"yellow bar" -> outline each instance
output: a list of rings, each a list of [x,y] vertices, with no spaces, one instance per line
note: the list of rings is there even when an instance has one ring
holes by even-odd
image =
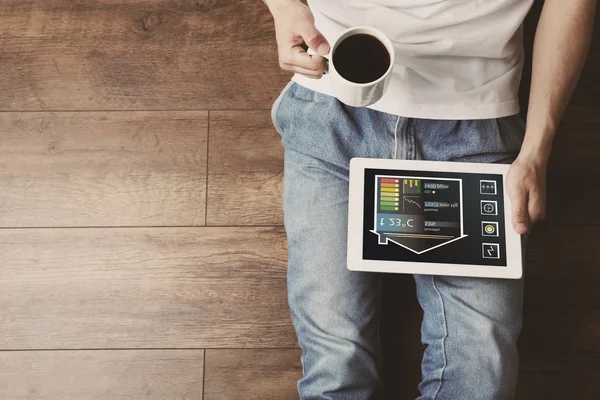
[[[381,192],[399,192],[399,189],[397,188],[381,188]]]
[[[413,184],[413,180],[410,180],[409,188],[410,186],[412,189]]]

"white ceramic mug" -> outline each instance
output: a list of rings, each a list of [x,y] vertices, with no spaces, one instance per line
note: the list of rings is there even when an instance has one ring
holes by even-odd
[[[329,75],[330,86],[334,96],[347,105],[358,107],[371,105],[381,99],[390,82],[395,59],[395,54],[393,45],[390,39],[379,30],[366,26],[359,26],[350,28],[343,32],[334,43],[331,47],[330,53],[324,57],[328,59],[326,66],[326,71]],[[349,81],[342,77],[337,71],[332,57],[335,53],[337,47],[344,39],[357,34],[368,34],[373,36],[379,40],[387,48],[390,58],[390,65],[386,72],[379,78],[373,82],[365,83],[357,83]]]

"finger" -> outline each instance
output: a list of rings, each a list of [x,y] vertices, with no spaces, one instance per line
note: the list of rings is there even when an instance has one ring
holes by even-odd
[[[287,70],[292,72],[301,74],[308,77],[316,79],[322,77],[323,73],[323,71],[316,71],[310,70],[295,66],[290,66],[288,65],[286,69]]]
[[[512,223],[515,230],[518,234],[522,235],[526,234],[529,228],[528,201],[528,192],[523,188],[519,186],[515,191],[513,196],[511,196],[512,204]]]
[[[317,55],[311,55],[306,52],[301,46],[294,46],[291,50],[291,55],[288,64],[300,67],[309,70],[317,71],[321,70],[322,72],[325,62],[325,58],[321,56]]]
[[[317,30],[312,21],[306,19],[300,27],[300,34],[307,45],[315,52],[320,55],[324,55],[328,53],[330,48],[328,42],[321,33]]]
[[[528,210],[530,221],[532,225],[537,222],[541,221],[545,218],[546,204],[545,197],[545,193],[535,190],[530,193],[529,197],[528,206]]]
[[[292,64],[285,63],[280,60],[280,68],[286,71],[288,71],[301,74],[309,77],[318,78],[322,76],[323,72],[322,70],[315,70],[303,68]]]

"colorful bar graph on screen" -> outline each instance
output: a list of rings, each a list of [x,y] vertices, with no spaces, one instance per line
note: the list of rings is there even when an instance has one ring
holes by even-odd
[[[401,211],[400,194],[402,184],[402,180],[393,178],[379,178],[379,183],[378,204],[380,211]]]

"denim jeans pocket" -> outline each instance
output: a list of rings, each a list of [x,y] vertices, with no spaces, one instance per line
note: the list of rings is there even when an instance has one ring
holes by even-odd
[[[525,123],[518,113],[510,116],[497,119],[499,135],[500,135],[502,146],[501,150],[512,155],[503,161],[510,164],[517,157],[524,139],[525,133]]]
[[[282,135],[282,130],[280,124],[278,123],[277,116],[278,110],[282,100],[285,95],[294,83],[293,81],[290,81],[282,90],[277,98],[274,102],[271,109],[271,117],[273,125],[279,134]]]
[[[520,114],[515,114],[514,116],[516,120],[519,124],[523,130],[524,132],[526,128],[526,123],[523,119]]]

